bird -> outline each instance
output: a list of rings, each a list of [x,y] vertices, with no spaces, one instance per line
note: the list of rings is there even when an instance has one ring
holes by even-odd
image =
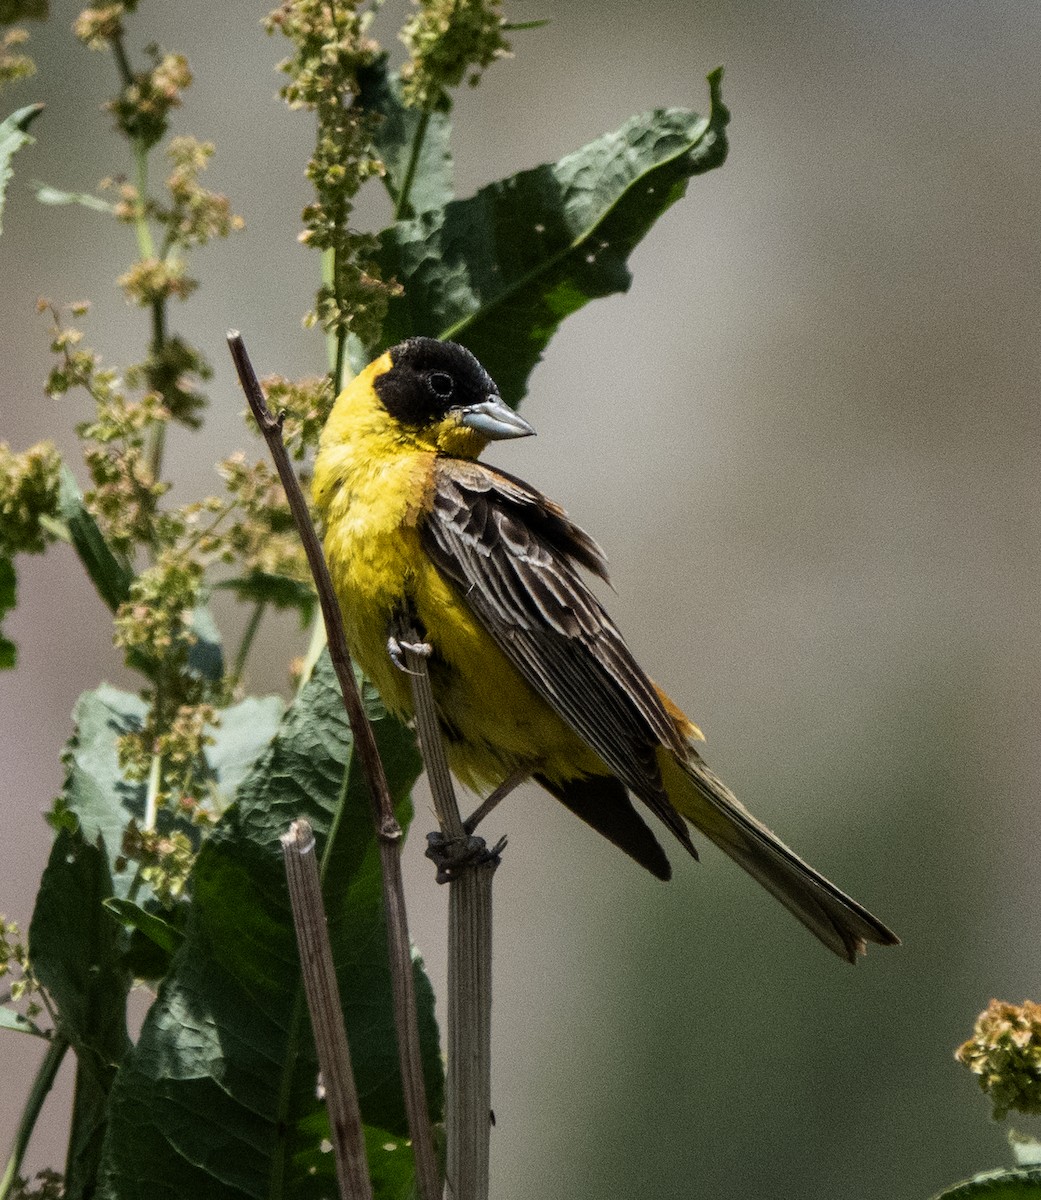
[[[390,652],[397,630],[413,629],[429,649],[428,670],[447,760],[456,778],[479,796],[529,777],[660,880],[671,878],[670,860],[633,800],[645,806],[695,859],[691,825],[762,885],[830,950],[852,964],[869,944],[894,945],[900,940],[886,925],[801,859],[747,809],[701,758],[702,732],[642,670],[589,583],[588,575],[609,582],[605,552],[556,503],[516,476],[477,460],[489,443],[534,434],[532,426],[505,403],[488,372],[468,349],[451,341],[415,336],[378,355],[338,396],[322,431],[312,477],[312,502],[324,528],[323,547],[342,613],[347,647],[390,711],[408,721],[413,715],[411,683]]]

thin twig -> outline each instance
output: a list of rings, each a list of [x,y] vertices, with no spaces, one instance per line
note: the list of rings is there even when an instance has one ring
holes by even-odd
[[[439,1200],[440,1185],[422,1071],[415,987],[400,860],[401,828],[395,817],[391,795],[370,724],[366,718],[345,639],[340,611],[326,562],[281,435],[282,420],[271,415],[240,335],[232,331],[227,338],[239,378],[254,416],[266,440],[284,488],[313,575],[328,636],[331,659],[339,681],[354,743],[368,785],[381,859],[381,874],[402,1085],[415,1161],[419,1200]]]
[[[417,730],[442,836],[440,843],[431,836],[431,855],[439,865],[438,878],[449,880],[448,989],[446,1111],[447,1154],[445,1200],[488,1200],[489,1188],[491,1114],[492,882],[504,841],[488,852],[483,839],[469,836],[460,815],[441,736],[427,664],[429,649],[410,636],[398,643],[411,681]]]
[[[281,840],[305,991],[325,1094],[341,1200],[371,1200],[373,1193],[368,1167],[363,1127],[324,908],[312,829],[305,820],[295,821]]]

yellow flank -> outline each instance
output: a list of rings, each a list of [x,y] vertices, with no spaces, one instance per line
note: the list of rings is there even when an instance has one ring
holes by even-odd
[[[535,769],[553,781],[588,773],[608,773],[602,761],[531,689],[473,615],[455,587],[442,579],[421,548],[417,525],[433,499],[435,460],[438,452],[473,458],[483,449],[486,440],[452,419],[415,431],[389,420],[372,387],[373,380],[392,367],[388,353],[368,366],[340,395],[323,432],[312,485],[312,498],[325,523],[325,552],[342,610],[348,647],[391,710],[405,717],[412,715],[410,679],[392,663],[387,645],[395,618],[404,610],[414,612],[432,649],[431,678],[440,714],[447,727],[446,749],[452,769],[465,785],[481,793],[495,787],[518,768]]]

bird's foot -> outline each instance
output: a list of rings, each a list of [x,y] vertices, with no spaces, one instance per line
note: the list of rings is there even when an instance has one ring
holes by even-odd
[[[428,847],[424,854],[436,864],[436,881],[440,884],[451,882],[461,869],[486,865],[493,869],[498,866],[507,841],[504,836],[490,849],[484,839],[476,836],[468,836],[461,838],[450,838],[438,830],[427,835]]]
[[[397,668],[407,674],[413,675],[418,674],[408,666],[406,654],[410,652],[428,659],[432,653],[432,648],[430,644],[422,641],[407,641],[391,636],[387,642],[387,647],[390,658]]]

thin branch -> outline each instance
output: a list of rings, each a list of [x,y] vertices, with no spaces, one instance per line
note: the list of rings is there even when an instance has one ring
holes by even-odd
[[[504,841],[489,851],[483,839],[469,835],[460,815],[442,740],[427,664],[429,648],[410,638],[394,647],[403,653],[403,665],[410,675],[417,730],[441,832],[440,842],[431,834],[429,855],[438,863],[438,880],[449,880],[449,899],[446,1130],[447,1135],[446,1200],[487,1200],[489,1194],[491,1113],[492,882]]]
[[[366,718],[345,639],[339,606],[321,547],[281,435],[282,419],[272,416],[239,333],[228,334],[229,347],[248,403],[266,440],[284,488],[313,575],[328,636],[331,659],[339,681],[354,742],[368,786],[380,852],[382,882],[402,1086],[415,1160],[419,1200],[439,1200],[440,1185],[422,1071],[415,987],[400,860],[401,828],[395,817],[391,795],[370,724]]]
[[[261,621],[266,610],[267,604],[266,600],[259,600],[254,603],[253,610],[242,637],[235,659],[231,674],[230,683],[233,687],[238,684],[245,669],[246,663]]]
[[[306,821],[295,821],[281,841],[304,983],[326,1099],[341,1200],[371,1200],[373,1193],[368,1167],[363,1126],[330,943],[312,829]]]
[[[55,1030],[50,1039],[50,1045],[37,1073],[24,1109],[20,1118],[13,1146],[0,1183],[0,1200],[7,1200],[21,1171],[22,1163],[32,1134],[44,1103],[70,1044],[69,1040],[61,1033]]]

